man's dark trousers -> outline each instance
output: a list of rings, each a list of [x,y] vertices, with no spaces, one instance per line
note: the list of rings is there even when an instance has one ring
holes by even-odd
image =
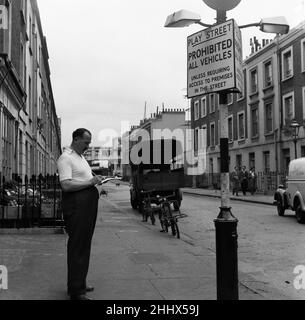
[[[66,226],[66,230],[69,236],[67,250],[68,282],[68,295],[80,295],[86,293],[86,279],[89,267],[91,247],[91,243],[95,227],[97,215],[99,194],[96,186],[79,191],[70,193],[63,193],[63,210]]]

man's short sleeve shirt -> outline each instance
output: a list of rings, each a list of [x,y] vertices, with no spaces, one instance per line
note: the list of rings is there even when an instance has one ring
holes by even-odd
[[[66,180],[87,181],[93,177],[91,168],[86,160],[83,156],[76,153],[73,149],[69,148],[65,148],[64,151],[57,161],[57,165],[59,177],[59,180],[62,181]]]

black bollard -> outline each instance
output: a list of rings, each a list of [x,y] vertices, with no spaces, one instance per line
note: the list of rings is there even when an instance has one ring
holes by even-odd
[[[238,239],[237,228],[238,220],[231,214],[231,208],[220,208],[220,213],[217,219],[214,220],[216,231],[216,266],[217,272],[217,300],[239,300],[238,283],[238,256],[237,252],[238,246],[237,237]]]

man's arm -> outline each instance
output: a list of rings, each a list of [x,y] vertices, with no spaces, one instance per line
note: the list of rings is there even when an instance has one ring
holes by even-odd
[[[62,189],[65,192],[74,192],[78,191],[94,186],[102,181],[102,177],[100,176],[94,176],[93,178],[87,181],[78,181],[70,179],[66,180],[60,182]]]

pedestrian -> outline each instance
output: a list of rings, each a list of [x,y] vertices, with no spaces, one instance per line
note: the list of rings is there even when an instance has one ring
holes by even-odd
[[[249,190],[252,196],[255,193],[256,189],[256,176],[257,178],[255,171],[255,169],[256,168],[252,167],[249,172],[249,177],[248,175],[249,183]]]
[[[73,140],[71,146],[65,149],[57,162],[59,178],[62,189],[62,206],[66,230],[68,235],[67,254],[67,263],[68,273],[67,280],[68,294],[72,300],[92,300],[85,294],[94,290],[93,287],[87,286],[86,279],[89,267],[91,243],[95,227],[98,207],[99,193],[96,185],[102,183],[102,176],[93,176],[90,166],[83,156],[83,154],[89,147],[92,135],[88,129],[77,129],[72,136]]]
[[[237,197],[238,196],[238,192],[240,187],[239,179],[239,175],[238,168],[236,167],[234,167],[234,169],[232,173],[231,174],[232,190],[232,194],[234,195],[235,193]]]
[[[246,196],[246,192],[248,188],[248,172],[246,170],[246,166],[242,166],[242,168],[240,172],[240,176],[241,188],[244,196],[245,194]]]

